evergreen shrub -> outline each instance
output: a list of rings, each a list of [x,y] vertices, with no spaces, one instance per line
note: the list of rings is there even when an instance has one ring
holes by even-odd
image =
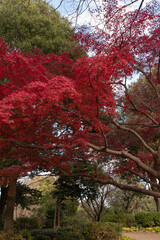
[[[56,230],[58,231],[51,229],[47,229],[33,230],[31,233],[32,236],[34,240],[53,240],[55,238],[57,240],[84,240],[82,236],[78,234],[78,231],[76,234],[76,228],[75,231],[73,231],[69,228],[63,228],[61,229]]]
[[[147,227],[160,226],[160,212],[141,212],[135,215],[136,224],[141,227]]]
[[[14,222],[14,229],[19,231],[23,229],[32,230],[30,229],[35,229],[39,228],[39,223],[37,218],[31,217],[19,217],[21,218],[17,218]]]
[[[135,224],[135,219],[134,215],[126,213],[110,213],[105,215],[104,215],[101,221],[104,222],[110,222],[122,224],[124,227],[128,227],[136,225]]]

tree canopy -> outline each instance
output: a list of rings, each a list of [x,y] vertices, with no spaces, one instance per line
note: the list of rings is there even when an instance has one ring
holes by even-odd
[[[77,58],[85,54],[84,53],[77,42],[75,42],[73,38],[74,30],[71,26],[71,23],[66,19],[68,18],[61,17],[59,12],[54,9],[50,4],[45,1],[41,0],[34,0],[29,1],[27,0],[23,1],[19,0],[4,0],[0,5],[0,16],[1,20],[0,27],[0,36],[7,42],[9,46],[15,47],[19,49],[23,52],[27,52],[31,51],[35,48],[41,49],[43,53],[47,53],[52,52],[56,54],[60,54],[62,52],[69,52],[71,56]]]
[[[116,3],[103,9],[104,13],[105,30],[97,29],[93,34],[82,27],[77,36],[84,48],[95,53],[92,57],[83,57],[75,61],[69,57],[68,53],[64,53],[59,56],[50,53],[45,55],[38,52],[23,54],[14,49],[8,52],[5,41],[0,42],[0,62],[1,68],[0,99],[0,149],[1,161],[18,159],[19,166],[12,165],[1,170],[1,183],[8,181],[32,169],[57,169],[61,175],[74,175],[70,166],[76,166],[80,175],[85,178],[90,178],[102,184],[112,184],[124,190],[130,190],[160,198],[159,184],[160,178],[160,148],[159,135],[160,75],[160,37],[158,3],[155,1],[145,8],[128,12]],[[150,188],[146,188],[143,184],[139,187],[133,185],[121,183],[115,180],[117,174],[123,175],[126,169],[141,180],[149,184]],[[128,83],[137,72],[143,75],[147,91],[143,92],[141,86],[144,84],[139,84],[128,89]],[[90,175],[83,166],[84,161],[95,169]],[[105,173],[98,171],[100,165],[105,168]],[[120,116],[118,108],[120,108],[125,117]],[[152,95],[151,101],[147,101],[150,94]]]
[[[1,85],[1,93],[3,97],[1,101],[1,119],[2,149],[12,147],[12,157],[19,151],[21,161],[29,164],[43,165],[49,168],[54,166],[60,166],[66,168],[70,165],[71,161],[76,161],[84,158],[92,163],[91,159],[97,159],[101,156],[93,152],[101,152],[103,162],[103,154],[112,155],[123,158],[126,161],[131,160],[135,165],[139,167],[146,173],[154,178],[158,178],[159,174],[157,170],[159,155],[158,151],[159,141],[155,142],[154,146],[151,145],[151,140],[157,135],[159,112],[154,110],[159,104],[159,32],[156,19],[159,15],[153,15],[153,10],[155,5],[153,5],[140,12],[136,21],[132,24],[136,12],[125,13],[121,8],[121,18],[110,21],[109,26],[113,31],[107,42],[106,38],[97,45],[97,37],[92,43],[92,49],[98,47],[97,57],[84,57],[75,62],[66,55],[57,56],[49,54],[45,56],[36,54],[31,54],[25,57],[16,51],[6,52],[6,45],[1,41],[1,52],[2,56],[1,67],[4,69],[2,78],[8,80]],[[129,94],[127,90],[126,78],[132,75],[135,70],[143,74],[151,89],[155,97],[155,105],[147,109],[143,109],[135,102],[136,96]],[[116,108],[119,103],[115,98],[122,86],[125,90],[121,106],[124,110],[126,115],[131,112],[138,115],[138,123],[132,123],[128,125],[127,122],[119,122]],[[130,143],[126,140],[135,141],[145,149],[145,154],[151,155],[156,167],[149,166],[144,160],[143,156],[138,152],[132,152],[127,149]],[[108,178],[108,174],[100,177],[99,181],[109,182],[115,184],[114,179]],[[149,193],[156,196],[160,196],[158,192],[140,189],[144,193]],[[89,39],[94,36],[87,35],[83,38],[83,33],[80,39]],[[150,74],[149,70],[153,68],[158,69],[154,74]],[[152,134],[147,135],[148,129],[155,129]],[[146,102],[145,98],[141,98],[138,102],[142,101]],[[86,154],[88,148],[93,150]],[[100,30],[96,34],[103,34]],[[16,63],[20,70],[17,71]],[[132,26],[128,28],[129,22]],[[118,9],[118,5],[113,7]],[[146,29],[149,33],[144,33]],[[87,41],[88,46],[91,41]]]

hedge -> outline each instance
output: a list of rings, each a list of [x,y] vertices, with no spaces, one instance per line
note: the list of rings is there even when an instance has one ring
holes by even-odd
[[[147,212],[149,213],[143,212],[141,212],[135,215],[136,224],[139,226],[143,227],[147,227],[160,226],[160,212]]]
[[[103,222],[110,222],[117,223],[121,224],[126,227],[134,226],[135,224],[135,218],[132,214],[124,213],[108,213],[110,214],[106,214],[101,220]]]

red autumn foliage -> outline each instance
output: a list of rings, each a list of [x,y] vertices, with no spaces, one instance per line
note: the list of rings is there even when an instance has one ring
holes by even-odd
[[[104,6],[104,30],[97,29],[94,35],[82,29],[77,35],[84,47],[96,53],[94,57],[83,57],[74,62],[66,53],[56,56],[52,54],[44,55],[37,53],[24,55],[16,50],[8,52],[6,44],[1,40],[0,45],[0,60],[1,72],[0,95],[0,152],[2,167],[1,173],[2,179],[10,175],[10,170],[14,169],[15,174],[19,174],[35,168],[46,169],[56,168],[63,172],[71,173],[69,167],[70,163],[78,164],[82,160],[88,161],[92,164],[106,164],[107,168],[106,173],[98,178],[96,171],[92,177],[101,182],[113,184],[123,189],[132,190],[160,197],[158,186],[160,179],[159,115],[160,83],[159,77],[160,71],[160,31],[157,23],[159,15],[155,11],[156,4],[151,5],[139,11],[125,12],[124,8],[119,7],[115,4],[108,6]],[[126,167],[129,172],[150,183],[151,187],[156,185],[156,189],[149,190],[136,188],[118,183],[114,180],[114,173],[109,167],[113,168],[114,164],[110,165],[106,163],[110,158],[118,167],[118,172],[123,174],[122,168]],[[140,73],[144,80],[128,88],[127,82],[136,73]],[[13,158],[18,167],[14,167],[12,163]]]

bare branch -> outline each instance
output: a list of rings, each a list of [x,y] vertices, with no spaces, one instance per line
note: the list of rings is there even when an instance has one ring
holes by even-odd
[[[138,9],[136,14],[133,20],[132,21],[131,26],[130,24],[130,28],[131,28],[134,22],[138,16],[139,13],[141,8],[142,8],[142,6],[144,2],[144,0],[141,0],[141,2]]]
[[[136,123],[121,123],[121,125],[132,126],[141,126],[149,128],[156,128],[160,126],[155,125],[144,124]]]
[[[113,121],[113,122],[117,127],[118,128],[122,130],[124,130],[130,132],[140,140],[144,147],[156,157],[157,157],[157,151],[153,150],[145,141],[136,131],[130,128],[128,128],[124,126],[123,126],[114,120]]]
[[[129,171],[135,175],[142,179],[147,183],[151,185],[151,186],[160,187],[160,184],[158,184],[150,180],[145,176],[138,172],[133,170],[134,169],[128,168],[120,167],[127,171]]]
[[[144,170],[149,173],[153,176],[156,177],[160,177],[160,173],[159,173],[151,168],[151,167],[148,166],[141,161],[140,158],[136,157],[130,153],[126,152],[128,151],[123,150],[119,151],[106,148],[103,147],[105,146],[100,147],[88,142],[87,145],[89,147],[95,150],[95,151],[104,152],[105,152],[112,155],[120,156],[128,158],[136,162],[140,168],[141,167]]]
[[[81,199],[81,203],[83,208],[91,219],[94,220],[95,220],[92,212],[89,211],[85,206],[82,200]]]
[[[153,117],[152,119],[152,115],[151,117],[148,113],[144,112],[142,112],[143,116],[144,115],[154,123],[158,126],[159,126],[159,122],[157,122]],[[133,101],[130,99],[128,99],[131,104],[132,105],[134,109],[131,110],[135,110],[139,112],[140,112],[140,111]],[[126,82],[125,84],[121,83],[121,85],[125,88],[126,94],[128,94],[128,90],[126,86]]]
[[[58,9],[62,4],[64,0],[61,0],[59,4],[55,9],[55,10],[59,10]]]
[[[140,68],[136,66],[135,69],[142,73],[146,78],[154,91],[155,91],[155,93],[158,99],[159,102],[160,100],[160,96],[156,86],[155,86],[147,74]]]
[[[160,84],[160,55],[159,57],[158,66],[157,75],[157,79]]]
[[[94,176],[85,174],[85,175],[80,174],[70,175],[63,174],[63,176],[77,177],[80,176],[86,178],[88,178],[94,180],[94,181],[104,185],[106,185],[110,184],[119,188],[122,190],[132,191],[135,192],[148,195],[151,196],[160,198],[160,193],[159,191],[155,191],[143,188],[137,187],[130,185],[122,184],[118,182],[109,176],[108,175],[104,176],[103,174],[103,176],[99,176],[99,178],[94,178]]]
[[[111,178],[107,178],[109,179],[104,180],[106,179],[101,179],[95,180],[98,182],[104,184],[110,184],[115,186],[121,189],[122,190],[126,190],[140,193],[148,195],[155,197],[156,197],[160,198],[160,192],[156,192],[156,191],[149,190],[142,188],[137,187],[129,185],[122,184],[118,182]]]

